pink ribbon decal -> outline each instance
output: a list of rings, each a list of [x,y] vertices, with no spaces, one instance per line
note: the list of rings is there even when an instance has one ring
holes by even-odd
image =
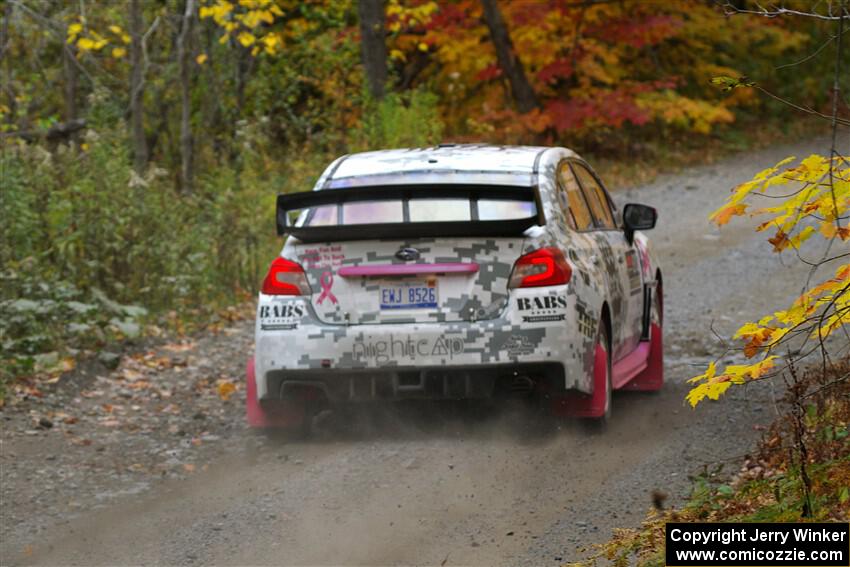
[[[333,274],[329,271],[324,271],[320,279],[320,283],[322,288],[322,291],[316,303],[321,304],[326,297],[334,304],[338,303],[336,296],[331,291],[333,283]]]

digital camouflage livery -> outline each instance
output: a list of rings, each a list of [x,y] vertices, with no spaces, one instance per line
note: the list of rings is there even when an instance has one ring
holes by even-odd
[[[255,357],[249,369],[249,422],[258,426],[293,421],[282,414],[302,414],[307,399],[326,405],[412,398],[445,399],[486,398],[502,395],[538,395],[560,413],[603,419],[610,413],[610,391],[617,388],[656,389],[661,386],[661,271],[641,230],[655,225],[655,210],[632,204],[619,213],[597,176],[577,154],[564,148],[443,145],[430,148],[369,152],[340,157],[325,170],[312,192],[278,197],[279,231],[289,236],[258,297]]]

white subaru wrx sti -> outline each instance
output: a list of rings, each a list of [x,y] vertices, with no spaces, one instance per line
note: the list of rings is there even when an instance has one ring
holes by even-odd
[[[259,294],[255,356],[249,363],[247,379],[247,417],[251,427],[300,426],[317,408],[377,400],[489,398],[507,394],[536,396],[558,414],[605,420],[610,416],[612,389],[657,390],[663,384],[661,271],[641,230],[655,227],[655,209],[631,203],[619,214],[598,176],[576,153],[563,148],[442,144],[432,148],[368,152],[341,157],[328,166],[312,191],[277,196],[278,233],[289,235],[279,257],[273,261]]]

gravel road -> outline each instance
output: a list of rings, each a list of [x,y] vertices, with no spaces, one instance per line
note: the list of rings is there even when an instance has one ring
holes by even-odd
[[[720,204],[731,187],[788,155],[804,156],[825,148],[822,141],[750,153],[659,179],[653,184],[614,195],[619,202],[638,201],[658,207],[661,221],[651,236],[664,268],[667,384],[659,394],[622,393],[614,396],[612,425],[604,433],[590,434],[571,423],[555,426],[510,405],[480,414],[451,408],[412,417],[390,414],[368,416],[345,433],[299,442],[268,439],[246,431],[241,421],[243,390],[224,402],[216,393],[215,385],[228,380],[238,381],[252,341],[250,321],[180,345],[161,345],[125,358],[116,371],[96,367],[77,373],[38,395],[2,409],[0,564],[446,564],[512,564],[557,565],[580,558],[580,548],[607,538],[613,528],[637,525],[650,506],[653,490],[668,494],[667,505],[681,503],[689,487],[689,477],[713,463],[726,462],[731,473],[774,414],[770,385],[737,388],[721,403],[708,403],[693,411],[684,404],[685,380],[724,351],[709,329],[727,337],[738,323],[794,298],[805,276],[792,259],[765,253],[764,235],[754,235],[750,221],[734,222],[720,231],[706,223],[707,213]],[[754,296],[750,288],[756,280],[769,282],[766,290]]]

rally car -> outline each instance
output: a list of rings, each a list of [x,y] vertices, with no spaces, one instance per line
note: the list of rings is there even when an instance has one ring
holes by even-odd
[[[620,213],[597,174],[580,156],[566,148],[443,144],[428,148],[378,151],[342,156],[328,166],[312,191],[277,196],[278,234],[288,235],[281,254],[272,262],[259,294],[256,324],[256,349],[247,371],[247,419],[252,427],[299,427],[319,408],[383,400],[426,399],[471,399],[521,395],[536,398],[557,414],[606,421],[610,416],[613,389],[656,390],[663,385],[662,274],[643,230],[654,228],[658,214],[652,207],[628,203]]]

